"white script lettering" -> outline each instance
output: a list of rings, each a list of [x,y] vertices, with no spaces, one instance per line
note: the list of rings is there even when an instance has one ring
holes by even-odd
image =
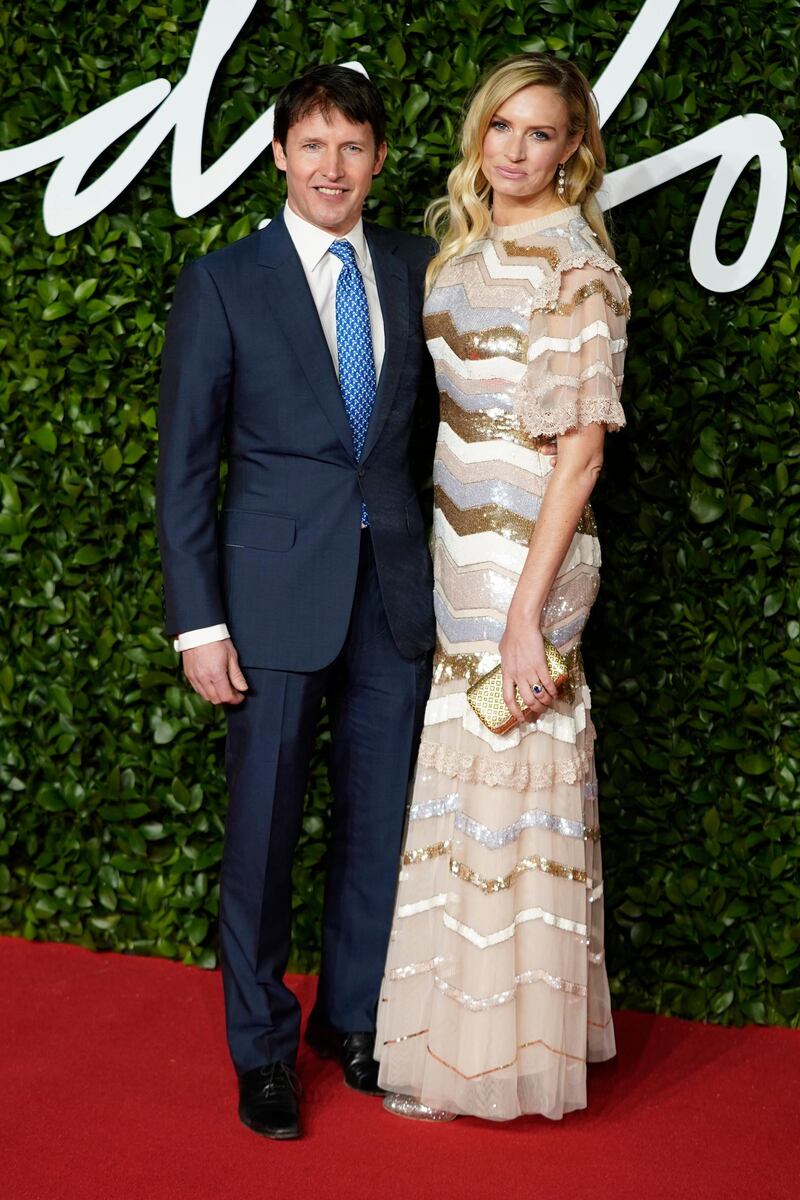
[[[52,162],[57,163],[44,192],[43,215],[46,231],[55,237],[80,226],[108,207],[141,171],[167,136],[173,131],[171,186],[173,209],[179,217],[189,217],[214,201],[238,180],[272,141],[274,105],[269,107],[205,172],[201,167],[202,136],[210,90],[219,65],[240,32],[258,0],[208,0],[185,75],[173,88],[164,78],[140,85],[61,129],[27,145],[0,151],[0,180],[10,180]],[[696,280],[711,291],[728,292],[747,286],[764,266],[774,245],[782,218],[788,181],[788,163],[779,125],[762,114],[734,117],[679,146],[607,174],[600,200],[604,209],[614,207],[707,162],[720,159],[698,215],[690,247],[690,265]],[[602,125],[607,121],[629,90],[674,14],[680,0],[645,0],[636,20],[595,86]],[[756,208],[748,240],[739,259],[731,265],[720,264],[716,251],[717,232],[726,201],[745,168],[754,158],[760,162],[760,182]],[[113,163],[98,179],[80,191],[82,182],[98,157],[147,116],[144,126]],[[347,66],[366,73],[360,64],[351,61]]]

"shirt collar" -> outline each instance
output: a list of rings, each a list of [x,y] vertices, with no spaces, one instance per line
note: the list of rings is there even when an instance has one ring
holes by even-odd
[[[362,217],[348,233],[336,236],[312,224],[294,212],[287,203],[283,211],[285,224],[305,270],[310,273],[316,269],[335,240],[348,240],[354,248],[359,268],[363,271],[368,264],[366,244]]]

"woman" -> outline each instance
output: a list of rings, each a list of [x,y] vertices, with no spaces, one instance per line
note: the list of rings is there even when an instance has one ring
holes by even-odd
[[[596,198],[605,160],[593,96],[577,67],[548,55],[529,53],[507,60],[492,71],[474,98],[464,124],[461,160],[449,177],[449,197],[432,206],[433,221],[445,216],[446,228],[430,271],[424,323],[441,393],[441,422],[435,465],[434,564],[438,646],[411,804],[393,927],[378,1017],[378,1053],[387,1109],[404,1115],[438,1120],[461,1112],[499,1121],[534,1112],[553,1118],[586,1105],[585,1062],[608,1059],[615,1051],[603,950],[602,889],[590,700],[580,657],[580,637],[598,588],[599,548],[589,499],[602,465],[604,432],[625,424],[619,401],[630,291],[617,266]],[[467,688],[501,661],[504,698],[519,723],[502,737],[488,731],[467,704]],[[546,668],[544,637],[567,657],[569,682],[558,692]],[[553,469],[540,446],[556,435],[558,463]]]

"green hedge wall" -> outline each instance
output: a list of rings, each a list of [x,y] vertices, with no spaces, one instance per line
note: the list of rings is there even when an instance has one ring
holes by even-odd
[[[597,503],[605,550],[604,586],[586,646],[598,728],[607,891],[608,962],[617,1004],[724,1022],[795,1023],[800,1009],[800,887],[798,883],[800,628],[798,621],[798,396],[797,76],[798,6],[791,0],[725,5],[702,0],[682,6],[606,131],[611,165],[635,162],[748,110],[770,114],[783,128],[794,174],[782,233],[764,272],[740,294],[712,295],[695,284],[687,264],[689,237],[714,164],[617,209],[613,229],[635,303],[625,394],[630,427],[612,439]],[[0,670],[0,929],[24,935],[167,956],[213,966],[223,812],[222,721],[184,687],[162,633],[153,509],[157,371],[166,313],[180,263],[245,234],[281,203],[281,185],[268,155],[220,200],[188,221],[169,207],[168,143],[107,213],[66,236],[51,238],[43,229],[40,203],[50,168],[0,186],[0,313],[2,460],[3,661]],[[255,10],[217,76],[203,150],[210,164],[261,113],[284,81],[315,59],[362,62],[388,97],[392,149],[369,206],[378,221],[419,230],[424,203],[442,190],[462,104],[483,66],[523,47],[570,54],[596,79],[640,8],[638,1],[472,0],[328,6],[265,0]],[[148,78],[182,78],[203,5],[96,0],[90,21],[65,0],[27,0],[0,11],[0,148],[29,142]],[[322,729],[296,872],[296,964],[315,962],[326,804]],[[736,257],[748,230],[759,176],[750,168],[727,206],[720,244],[728,262]]]

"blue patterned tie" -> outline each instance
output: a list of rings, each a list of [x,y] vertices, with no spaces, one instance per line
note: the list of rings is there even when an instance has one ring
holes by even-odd
[[[376,392],[376,378],[368,304],[362,276],[357,265],[353,246],[347,240],[335,240],[328,249],[343,263],[336,285],[336,326],[340,389],[352,432],[355,457],[358,462],[362,453]],[[362,525],[369,525],[366,505],[362,500],[361,511]]]

